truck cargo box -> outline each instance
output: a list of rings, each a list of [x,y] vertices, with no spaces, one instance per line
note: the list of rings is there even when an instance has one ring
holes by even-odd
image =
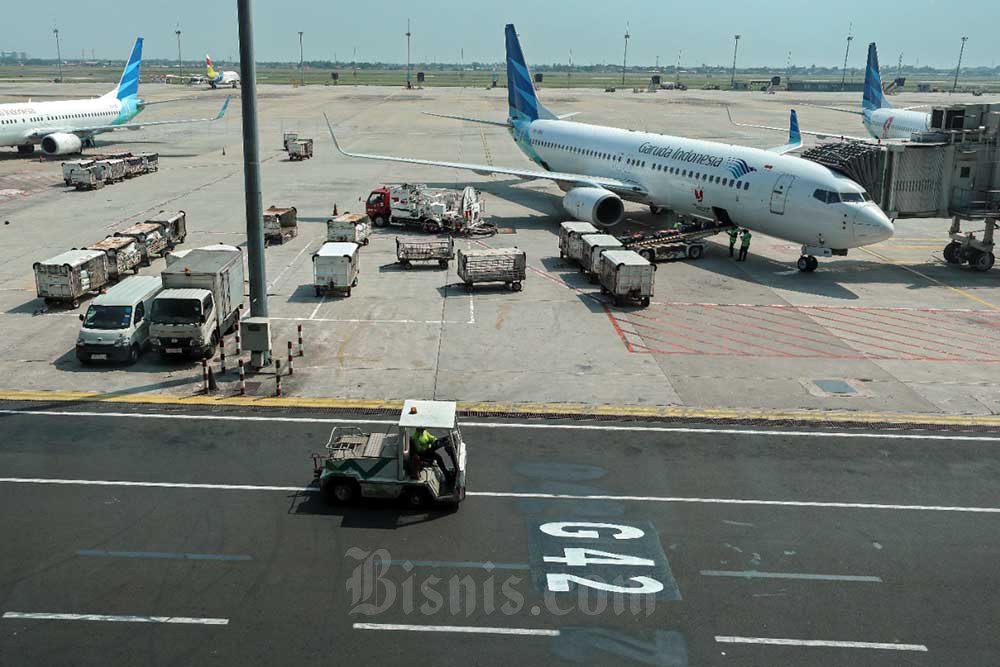
[[[486,282],[501,282],[514,291],[520,291],[526,274],[526,253],[518,248],[492,248],[477,250],[459,250],[457,255],[458,275],[470,291],[474,284]]]
[[[345,213],[327,221],[327,242],[350,242],[368,246],[371,227],[368,215]]]
[[[35,275],[37,296],[45,299],[45,303],[60,302],[71,303],[74,308],[78,306],[80,297],[92,291],[96,291],[108,283],[107,255],[103,251],[83,249],[67,251],[42,262],[36,262],[33,266]]]
[[[611,295],[616,306],[629,301],[638,302],[644,307],[649,305],[654,289],[656,266],[634,251],[624,250],[604,249],[600,254],[597,271],[602,293]]]
[[[323,244],[317,252],[313,254],[314,286],[316,296],[320,296],[325,293],[340,292],[349,298],[352,289],[357,283],[359,268],[359,245],[352,242],[328,242]]]

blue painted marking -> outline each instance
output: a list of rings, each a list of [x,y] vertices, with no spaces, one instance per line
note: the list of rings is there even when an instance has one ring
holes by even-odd
[[[251,556],[243,555],[208,554],[192,553],[156,552],[134,551],[83,550],[82,550],[76,553],[81,556],[89,556],[135,558],[170,559],[191,560],[247,561],[252,560]]]
[[[413,560],[394,560],[384,561],[390,565],[402,566],[408,563],[413,566],[418,567],[461,568],[480,569],[489,570],[493,569],[500,570],[529,570],[530,566],[525,563],[500,563],[465,561]]]

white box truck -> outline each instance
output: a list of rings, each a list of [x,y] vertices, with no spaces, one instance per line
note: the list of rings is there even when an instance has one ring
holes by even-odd
[[[194,249],[168,265],[161,274],[164,290],[154,299],[150,316],[150,344],[164,357],[179,356],[212,357],[223,334],[234,327],[243,304],[244,292],[244,272],[242,250],[231,246]]]
[[[656,265],[651,263],[645,258],[632,250],[604,250],[600,255],[597,271],[602,293],[611,295],[616,307],[628,302],[638,302],[645,308],[649,305],[654,289]]]
[[[357,285],[359,266],[359,247],[356,243],[340,242],[327,242],[313,255],[314,279],[314,286],[316,297],[326,293],[342,292],[346,297],[350,297],[352,287]]]

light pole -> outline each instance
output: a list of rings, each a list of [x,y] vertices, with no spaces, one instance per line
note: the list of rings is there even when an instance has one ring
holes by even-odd
[[[405,34],[407,41],[407,57],[406,80],[406,88],[412,88],[411,77],[410,50],[411,29],[410,31],[410,18],[407,21],[407,30]]]
[[[304,86],[304,71],[303,48],[303,31],[298,31],[299,40],[300,46],[300,86]]]
[[[59,76],[58,80],[61,84],[63,80],[62,63],[61,52],[59,38],[59,32],[58,28],[53,28],[53,33],[55,38],[57,49],[57,56]]]
[[[953,86],[952,93],[956,92],[962,58],[964,53],[964,47],[968,39],[967,35],[966,36],[961,37],[961,45],[959,57],[958,62],[956,69]]]
[[[625,84],[625,80],[627,63],[627,51],[628,41],[630,38],[629,29],[628,31],[628,24],[626,27],[626,31],[624,35],[624,51],[622,71],[622,86],[626,85]]]
[[[847,66],[850,47],[853,37],[852,33],[853,27],[853,22],[849,26],[849,32],[847,38],[846,37],[847,43],[845,53],[841,87],[841,91],[843,91],[845,87],[846,81]]]
[[[181,31],[179,27],[174,31],[177,39],[178,55],[178,74],[179,78],[183,78],[182,66],[181,47]]]
[[[735,89],[735,72],[737,59],[738,45],[741,35],[736,33],[734,36],[734,48],[733,63],[731,73],[731,88]]]
[[[568,82],[571,82],[571,76],[573,64],[572,63],[573,58],[572,57],[572,49],[570,49],[569,52],[569,67],[567,73],[567,78]]]

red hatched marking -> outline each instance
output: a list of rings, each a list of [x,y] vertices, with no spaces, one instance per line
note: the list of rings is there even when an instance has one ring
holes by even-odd
[[[621,310],[604,305],[605,312],[629,353],[673,355],[738,356],[787,358],[894,360],[1000,363],[1000,353],[997,349],[1000,314],[991,311],[962,309],[810,306],[734,304],[664,303],[645,310]]]

